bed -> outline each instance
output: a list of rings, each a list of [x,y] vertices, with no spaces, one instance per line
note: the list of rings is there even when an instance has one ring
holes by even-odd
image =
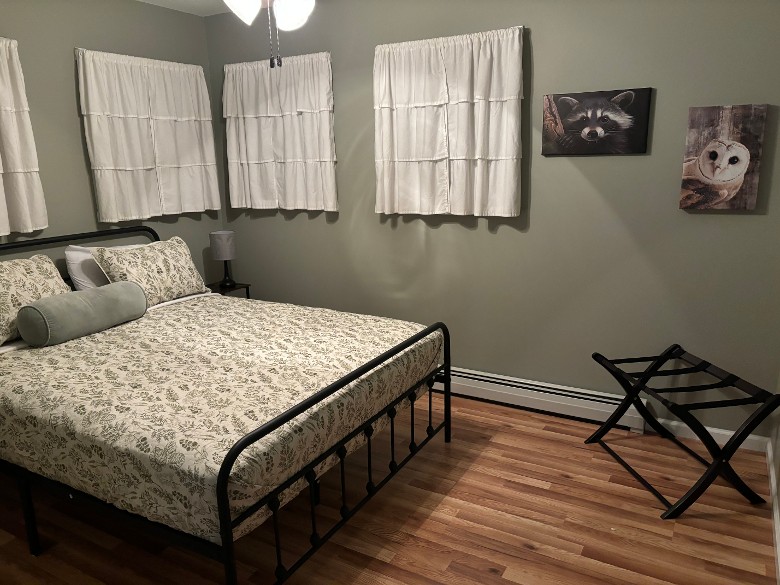
[[[236,583],[233,542],[269,518],[274,524],[276,544],[276,581],[282,583],[425,444],[442,429],[450,441],[449,335],[443,323],[425,326],[398,320],[203,293],[156,305],[139,319],[58,345],[38,348],[23,347],[0,354],[0,457],[4,468],[19,477],[31,551],[39,552],[29,484],[34,480],[54,482],[146,519],[151,527],[224,563],[226,583]],[[322,535],[315,522],[319,478],[329,468],[340,465],[361,446],[369,454],[364,498],[348,503],[343,479],[341,520]],[[280,507],[307,488],[312,508],[311,548],[290,566],[283,565],[277,517]],[[372,436],[386,427],[394,438],[398,410],[412,408],[412,439],[407,452],[397,454],[394,441],[386,478],[371,477]],[[140,230],[159,239],[148,227],[124,229],[0,245],[0,252],[136,233]],[[415,404],[428,393],[428,428],[417,441],[413,430]],[[435,381],[444,385],[444,420],[434,426],[431,398]]]

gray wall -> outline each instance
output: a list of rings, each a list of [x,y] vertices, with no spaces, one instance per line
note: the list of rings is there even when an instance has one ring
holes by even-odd
[[[1,0],[0,5],[0,35],[18,40],[21,61],[25,78],[49,219],[49,228],[35,235],[43,237],[111,227],[97,224],[88,160],[79,112],[74,47],[84,48],[201,65],[208,75],[208,56],[204,20],[198,17],[129,0]],[[198,266],[203,267],[204,250],[208,247],[208,231],[222,227],[222,218],[216,213],[167,218],[145,222],[159,230],[161,237],[180,235],[189,243]],[[209,260],[205,263],[210,276],[218,275],[220,267]]]
[[[330,50],[333,60],[340,214],[229,211],[149,221],[166,237],[179,233],[189,242],[197,262],[213,277],[220,268],[206,258],[208,232],[224,225],[237,230],[241,257],[235,264],[235,277],[252,283],[255,297],[392,316],[424,322],[445,320],[453,332],[457,366],[548,382],[612,391],[616,387],[588,357],[593,350],[612,355],[653,352],[677,341],[764,387],[773,387],[778,376],[776,350],[780,345],[780,207],[776,204],[777,134],[780,79],[766,64],[780,52],[780,5],[770,1],[746,0],[738,4],[721,0],[588,0],[480,0],[321,0],[310,22],[301,31],[281,36],[284,55]],[[374,215],[372,76],[373,51],[376,44],[489,30],[514,25],[526,25],[523,172],[523,215],[517,219],[385,217]],[[19,40],[50,219],[46,236],[96,228],[94,205],[78,107],[73,49],[79,47],[210,66],[214,110],[217,115],[218,156],[223,157],[224,125],[221,119],[222,65],[268,57],[267,31],[262,20],[249,29],[229,14],[204,19],[128,0],[3,0],[0,4],[0,35]],[[676,209],[688,106],[743,103],[771,103],[757,213],[687,213]],[[546,93],[645,86],[655,87],[649,154],[641,157],[541,158],[541,97]],[[735,419],[716,416],[707,422],[728,427]]]
[[[777,133],[780,80],[767,60],[780,53],[780,3],[765,1],[681,0],[588,0],[447,0],[331,0],[319,2],[312,19],[301,31],[282,35],[283,55],[330,51],[333,59],[339,215],[227,211],[227,226],[237,231],[241,258],[236,263],[235,277],[252,282],[255,297],[378,314],[425,322],[444,320],[452,329],[456,366],[554,383],[616,392],[616,385],[589,359],[594,350],[610,356],[652,353],[676,342],[764,387],[773,388],[778,376],[777,350],[780,345],[780,233]],[[373,51],[376,44],[481,31],[515,25],[526,25],[522,218],[508,219],[385,217],[374,214],[372,75]],[[677,208],[689,105],[770,103],[757,213],[687,213]],[[543,94],[647,86],[654,87],[649,154],[624,157],[545,158],[540,155]],[[220,101],[223,64],[268,58],[267,24],[263,18],[250,29],[229,14],[206,18],[214,102]],[[706,419],[711,425],[730,426],[736,419],[726,415]]]

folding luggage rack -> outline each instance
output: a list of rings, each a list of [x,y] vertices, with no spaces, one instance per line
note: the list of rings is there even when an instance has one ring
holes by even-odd
[[[751,504],[765,503],[764,499],[752,490],[739,476],[730,464],[730,459],[752,431],[780,405],[780,397],[756,386],[686,351],[675,343],[660,355],[609,360],[597,352],[591,357],[612,375],[626,392],[626,396],[614,412],[595,433],[586,440],[587,444],[597,443],[630,473],[667,508],[661,517],[665,519],[677,518],[700,497],[718,476],[722,477],[741,493]],[[707,468],[701,477],[674,505],[601,439],[614,427],[632,404],[651,428],[663,437],[669,439]],[[721,448],[706,428],[691,412],[696,410],[717,409],[751,404],[760,405],[745,420]],[[651,413],[639,397],[643,393],[660,402],[689,427],[705,446],[712,459],[707,460],[684,444]],[[709,400],[680,404],[672,401],[664,395],[675,393],[687,394],[732,387],[746,397]],[[699,374],[707,374],[716,380],[711,383],[663,388],[652,388],[647,385],[653,378]],[[644,370],[632,372],[623,369],[617,364],[630,364],[649,363]],[[661,369],[664,365],[674,360],[685,362],[686,368]]]

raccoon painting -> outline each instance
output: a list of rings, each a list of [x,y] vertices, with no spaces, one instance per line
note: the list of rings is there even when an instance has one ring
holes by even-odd
[[[649,107],[649,88],[645,89],[563,95],[545,96],[545,141],[542,154],[555,155],[629,154],[646,151],[647,114]],[[548,119],[556,124],[548,124]]]
[[[559,110],[569,112],[561,117],[564,133],[559,141],[564,151],[585,151],[592,150],[614,154],[624,154],[628,152],[628,138],[627,131],[634,125],[634,118],[625,111],[634,100],[634,91],[625,91],[608,100],[603,97],[585,99],[580,102],[573,98],[566,96],[559,98],[557,103]]]

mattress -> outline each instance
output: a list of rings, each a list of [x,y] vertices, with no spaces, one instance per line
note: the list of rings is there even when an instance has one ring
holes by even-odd
[[[208,294],[151,311],[136,321],[49,348],[26,348],[0,355],[0,458],[100,498],[116,506],[212,542],[220,543],[216,495],[217,474],[224,456],[239,438],[424,328],[418,324],[384,318]],[[229,487],[231,512],[234,517],[275,488],[437,367],[441,359],[442,335],[432,334],[317,405],[245,451],[234,466]],[[242,536],[265,518],[266,508],[237,528],[233,536]],[[282,498],[288,501],[302,486],[302,481]]]

